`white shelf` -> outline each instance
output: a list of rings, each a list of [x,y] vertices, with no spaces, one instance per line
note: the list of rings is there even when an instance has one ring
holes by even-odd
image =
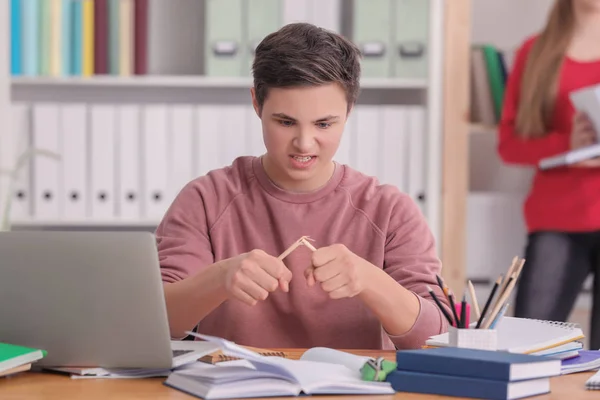
[[[158,225],[160,221],[146,220],[122,220],[118,219],[110,220],[94,220],[90,219],[78,220],[38,220],[33,219],[29,220],[16,220],[11,222],[11,226],[14,228],[27,228],[46,227],[75,228],[86,227],[113,228],[122,228],[126,227],[131,228],[154,228]]]
[[[129,87],[162,88],[246,88],[252,87],[252,78],[238,77],[229,77],[185,76],[146,75],[144,76],[103,76],[81,77],[11,77],[11,83],[12,87],[33,87],[37,86],[44,87],[89,87],[106,86]],[[378,78],[364,78],[361,82],[361,89],[427,89],[427,79]]]

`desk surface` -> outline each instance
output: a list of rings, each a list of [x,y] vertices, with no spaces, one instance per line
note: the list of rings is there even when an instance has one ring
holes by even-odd
[[[25,372],[8,377],[0,378],[0,396],[1,400],[16,399],[22,400],[37,399],[51,400],[74,399],[98,400],[111,399],[144,399],[151,398],[159,400],[188,400],[196,398],[162,384],[166,378],[134,379],[87,379],[75,380],[66,375],[53,373]],[[585,381],[594,373],[580,373],[551,378],[551,394],[535,397],[535,399],[570,400],[598,400],[600,393],[595,391],[585,391]],[[331,400],[345,397],[352,400],[393,400],[441,399],[448,397],[423,395],[404,393],[393,395],[363,396],[326,396]],[[384,356],[389,359],[393,359],[393,353],[387,352],[353,352],[378,356]],[[302,354],[299,350],[295,354]]]

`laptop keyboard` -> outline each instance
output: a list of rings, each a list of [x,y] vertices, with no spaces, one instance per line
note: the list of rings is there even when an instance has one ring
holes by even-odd
[[[191,353],[195,350],[172,350],[172,354],[173,358],[186,354]]]

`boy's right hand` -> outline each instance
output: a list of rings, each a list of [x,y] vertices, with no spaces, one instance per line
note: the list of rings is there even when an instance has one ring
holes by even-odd
[[[289,283],[292,277],[291,271],[287,268],[283,262],[261,250],[254,250],[232,258],[226,261],[223,266],[224,270],[224,286],[230,298],[235,298],[249,305],[254,305],[260,300],[265,300],[268,296],[270,292],[273,292],[279,288],[285,292],[289,292]]]

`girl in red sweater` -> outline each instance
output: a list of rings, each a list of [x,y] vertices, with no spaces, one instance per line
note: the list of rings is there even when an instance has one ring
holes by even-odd
[[[575,111],[569,99],[569,92],[600,83],[600,0],[556,0],[546,26],[540,34],[527,40],[518,51],[513,70],[508,80],[502,117],[499,129],[499,153],[504,162],[536,167],[541,159],[594,143],[596,134],[588,117]],[[594,298],[590,346],[595,349],[600,348],[600,234],[600,160],[594,159],[572,166],[543,171],[537,170],[524,209],[525,218],[529,234],[525,257],[526,262],[521,278],[516,301],[516,316],[561,321],[567,320],[588,273],[594,273]]]

